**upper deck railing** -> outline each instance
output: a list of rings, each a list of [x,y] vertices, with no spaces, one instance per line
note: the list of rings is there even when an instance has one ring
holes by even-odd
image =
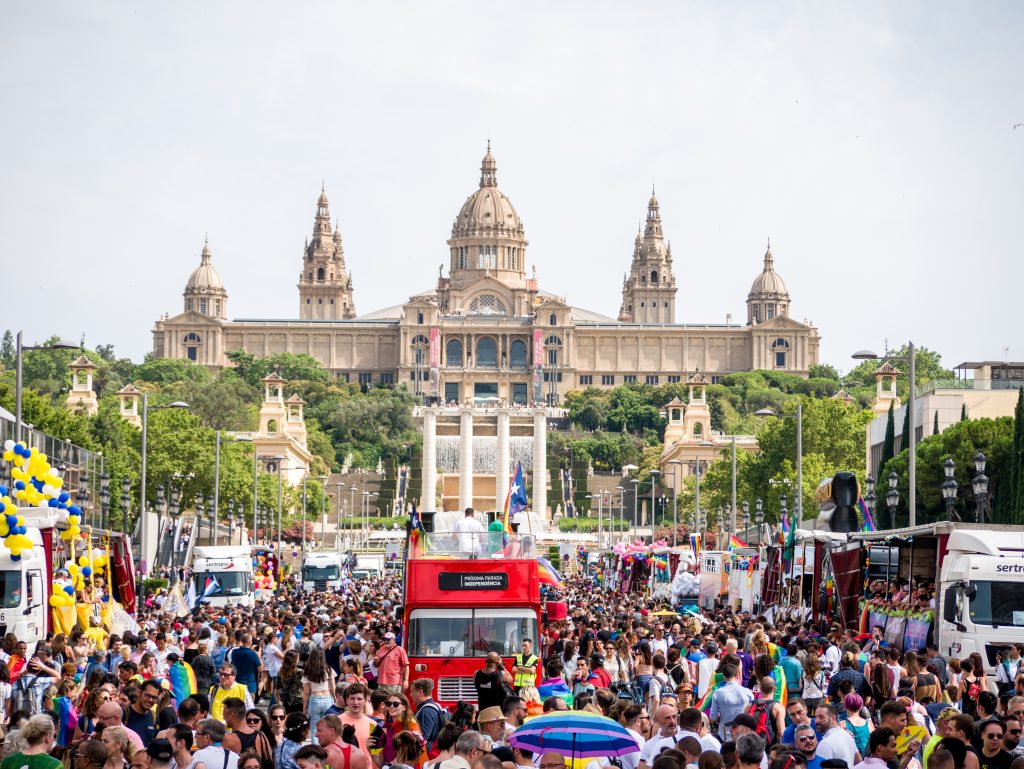
[[[447,531],[441,532],[418,533],[410,540],[409,555],[410,560],[440,559],[473,559],[488,560],[533,559],[537,558],[537,541],[534,535],[527,533],[507,533],[500,531],[481,531],[465,532]]]

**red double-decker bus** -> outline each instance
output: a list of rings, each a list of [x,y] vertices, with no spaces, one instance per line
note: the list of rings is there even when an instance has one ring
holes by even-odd
[[[468,559],[461,553],[431,547],[424,553],[414,546],[406,566],[403,636],[411,668],[410,680],[429,678],[435,682],[434,697],[442,706],[450,706],[461,700],[475,704],[477,697],[473,682],[475,673],[483,668],[486,655],[492,651],[502,655],[507,670],[511,671],[513,655],[521,651],[523,638],[532,638],[537,649],[541,607],[538,565],[535,558],[504,559],[499,551],[492,556]],[[440,535],[424,535],[440,545]]]

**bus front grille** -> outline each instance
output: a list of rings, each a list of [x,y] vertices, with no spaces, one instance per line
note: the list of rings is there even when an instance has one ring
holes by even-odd
[[[438,681],[436,696],[439,700],[451,702],[464,701],[472,703],[477,701],[477,695],[472,677],[440,677]]]

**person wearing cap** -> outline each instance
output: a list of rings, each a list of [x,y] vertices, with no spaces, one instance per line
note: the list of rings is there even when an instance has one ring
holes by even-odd
[[[374,662],[378,672],[377,677],[378,687],[384,691],[391,693],[399,693],[408,688],[409,678],[409,659],[404,649],[397,644],[397,639],[394,632],[388,631],[383,635],[383,643],[374,656]]]
[[[611,676],[604,667],[605,659],[603,655],[596,653],[591,656],[591,672],[590,681],[598,688],[611,688]]]
[[[490,706],[479,712],[477,719],[477,724],[480,731],[491,739],[493,746],[500,746],[505,745],[506,731],[506,727],[504,715],[500,706]]]
[[[719,735],[723,741],[733,739],[730,735],[731,721],[744,712],[747,707],[753,699],[752,691],[741,686],[737,680],[739,672],[736,663],[727,663],[722,668],[723,684],[711,695],[711,708],[709,714],[712,721],[719,723]]]
[[[168,769],[171,761],[174,755],[172,747],[169,741],[165,739],[158,738],[153,740],[147,747],[145,752],[149,757],[149,763],[150,769]]]

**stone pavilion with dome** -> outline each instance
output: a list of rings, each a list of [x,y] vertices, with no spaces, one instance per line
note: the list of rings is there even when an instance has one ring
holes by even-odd
[[[814,325],[790,318],[791,297],[775,266],[770,246],[746,297],[746,323],[680,323],[676,321],[676,279],[671,248],[664,237],[660,205],[652,190],[642,231],[637,232],[622,289],[621,305],[615,317],[572,305],[569,298],[541,288],[536,274],[526,272],[528,242],[523,221],[498,184],[497,165],[489,145],[480,168],[479,184],[457,212],[448,241],[448,268],[430,288],[393,306],[360,314],[356,311],[355,291],[338,227],[332,228],[327,195],[322,191],[317,202],[312,235],[303,248],[297,285],[299,305],[295,320],[256,318],[228,319],[228,293],[213,263],[209,243],[204,244],[199,264],[185,283],[183,312],[158,319],[153,330],[154,356],[191,360],[214,369],[231,364],[226,353],[240,349],[262,357],[284,352],[310,354],[342,380],[367,385],[402,383],[434,403],[558,403],[567,391],[590,386],[608,388],[630,382],[653,384],[684,382],[699,371],[711,383],[727,373],[772,368],[803,375],[818,361],[820,338]],[[353,263],[371,259],[392,259],[397,270],[409,264],[396,255],[350,254]]]

